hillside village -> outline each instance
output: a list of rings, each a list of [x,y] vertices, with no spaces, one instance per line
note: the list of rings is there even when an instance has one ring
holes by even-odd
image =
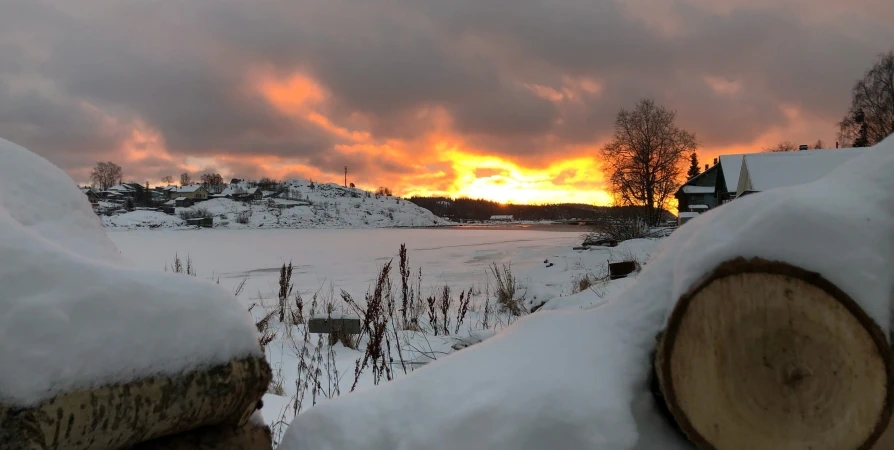
[[[414,204],[398,197],[330,183],[324,184],[301,179],[294,179],[279,183],[264,183],[235,179],[231,183],[220,185],[194,184],[183,186],[167,186],[150,189],[137,183],[120,183],[102,191],[87,187],[81,188],[106,227],[125,229],[164,228],[359,228],[443,226],[449,222]]]

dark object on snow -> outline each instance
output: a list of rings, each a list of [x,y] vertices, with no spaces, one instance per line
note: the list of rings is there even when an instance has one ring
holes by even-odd
[[[605,238],[599,238],[587,237],[582,244],[584,246],[594,246],[611,247],[615,247],[618,245],[618,241],[613,239]]]
[[[199,227],[209,228],[213,228],[213,217],[206,217],[202,218],[194,218],[186,220],[187,225]]]
[[[609,263],[608,266],[609,266],[610,280],[627,277],[630,274],[634,272],[639,269],[639,264],[635,261],[623,261],[625,262]]]
[[[572,250],[588,250],[591,248],[588,246],[577,246],[572,248],[574,249]]]
[[[270,428],[265,425],[250,422],[241,427],[237,428],[230,426],[212,426],[143,443],[127,450],[272,450],[272,434]]]
[[[545,264],[549,263],[548,259],[545,259],[544,261],[544,265]]]
[[[333,344],[341,340],[343,344],[348,345],[349,340],[344,338],[348,335],[356,335],[361,333],[361,326],[360,319],[355,317],[340,317],[340,318],[325,316],[311,318],[308,322],[308,329],[310,333],[327,333],[330,337],[330,343]]]
[[[546,267],[551,267],[555,265],[552,263],[548,263]]]

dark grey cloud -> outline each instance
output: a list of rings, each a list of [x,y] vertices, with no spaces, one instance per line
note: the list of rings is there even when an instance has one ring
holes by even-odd
[[[87,0],[82,2],[6,0],[0,8],[0,134],[33,148],[70,171],[82,170],[94,160],[111,158],[138,122],[159,132],[171,157],[265,155],[289,158],[331,171],[345,163],[372,173],[412,173],[411,164],[337,152],[336,146],[348,140],[281,111],[257,94],[256,85],[260,72],[286,77],[298,71],[313,78],[327,93],[320,111],[337,125],[364,119],[374,143],[392,139],[414,140],[435,129],[435,111],[444,111],[464,141],[505,155],[543,160],[571,145],[600,141],[610,135],[616,111],[648,96],[678,111],[681,124],[698,133],[707,147],[750,142],[772,129],[791,126],[780,105],[800,107],[805,117],[830,124],[816,137],[831,137],[835,122],[846,108],[851,85],[873,61],[874,55],[894,45],[894,7],[884,0],[866,0],[855,5],[799,0],[775,2],[676,0],[651,9],[648,2],[601,0],[370,0],[329,0],[238,2],[199,0],[187,2]],[[561,91],[575,78],[587,78],[599,84],[599,92],[574,91],[574,99],[548,100],[529,87],[535,84]],[[707,79],[727,80],[738,89],[718,93]],[[148,177],[173,169],[160,160],[144,169]]]

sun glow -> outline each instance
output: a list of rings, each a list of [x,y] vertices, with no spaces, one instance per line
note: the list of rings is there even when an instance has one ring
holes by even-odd
[[[355,174],[356,186],[369,189],[387,185],[399,196],[442,196],[480,198],[505,203],[528,204],[575,203],[607,205],[613,201],[606,191],[599,163],[594,157],[599,152],[590,148],[574,148],[562,153],[567,156],[559,160],[533,161],[539,158],[511,158],[495,155],[487,149],[471,148],[451,129],[451,119],[445,110],[431,108],[418,112],[431,120],[432,130],[412,141],[398,140],[375,140],[363,120],[338,123],[325,115],[324,104],[328,95],[322,84],[304,75],[296,74],[284,79],[262,75],[257,86],[258,92],[274,107],[297,120],[303,120],[345,140],[330,150],[348,159],[366,160],[364,172]],[[260,167],[271,172],[271,176],[284,175],[312,177],[316,180],[342,181],[343,173],[325,173],[299,159],[265,162]],[[539,95],[554,101],[572,100],[574,92],[598,93],[602,87],[594,80],[565,80],[569,86],[557,90],[547,86],[533,85],[527,86]]]
[[[449,188],[442,192],[432,192],[422,187],[409,190],[424,195],[440,194],[454,198],[461,197],[480,198],[504,203],[527,204],[582,203],[601,205],[611,204],[611,196],[604,190],[598,162],[591,157],[583,156],[552,162],[543,168],[529,168],[493,155],[477,155],[441,145],[437,152],[452,166],[454,178]]]

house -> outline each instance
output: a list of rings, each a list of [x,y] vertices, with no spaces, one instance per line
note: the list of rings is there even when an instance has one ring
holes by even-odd
[[[490,218],[491,221],[513,221],[514,219],[513,215],[492,215]]]
[[[704,171],[686,182],[675,194],[678,204],[678,211],[690,211],[689,205],[706,205],[708,209],[712,209],[735,198],[736,191],[743,155],[739,154],[723,155],[714,159],[713,165],[705,165]]]
[[[176,186],[166,186],[168,187],[161,188],[161,192],[163,192],[166,198],[171,199],[173,199],[177,197],[177,191],[178,187]]]
[[[183,198],[190,199],[194,201],[202,201],[208,199],[209,192],[201,185],[189,185],[176,188],[175,195],[172,191],[172,194],[178,197]]]
[[[191,198],[183,197],[178,197],[173,200],[176,207],[189,207],[193,205],[195,201]]]
[[[94,205],[98,204],[100,197],[100,196],[97,192],[90,188],[82,188],[81,190],[87,197],[89,202],[93,205]]]
[[[749,154],[744,156],[737,181],[736,196],[740,197],[749,194],[782,187],[793,186],[813,182],[854,158],[865,154],[870,149],[864,148],[841,148],[843,149],[815,150]]]
[[[260,188],[255,187],[245,190],[245,192],[231,195],[232,199],[243,201],[249,201],[260,200],[264,198],[263,193]]]
[[[135,189],[129,185],[125,184],[119,184],[108,188],[108,192],[115,192],[119,194],[123,197],[134,198],[136,194]]]

